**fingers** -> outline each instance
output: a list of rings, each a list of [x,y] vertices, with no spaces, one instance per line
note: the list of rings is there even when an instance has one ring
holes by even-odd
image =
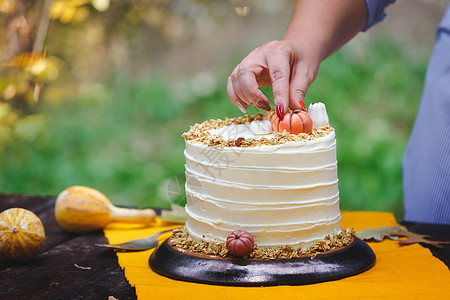
[[[240,72],[238,76],[234,71],[230,77],[229,77],[227,85],[227,92],[230,99],[235,105],[239,107],[239,103],[245,107],[248,105],[252,105],[264,110],[270,110],[269,99],[259,90],[256,78],[253,72],[248,70]]]
[[[231,77],[229,77],[227,81],[227,93],[231,102],[243,113],[245,114],[246,112],[247,104],[239,99],[239,98],[234,91],[233,86],[231,81]]]
[[[265,59],[261,54],[257,48],[245,58],[233,71],[228,80],[227,87],[227,92],[230,99],[234,104],[239,103],[247,105],[253,105],[265,110],[270,110],[269,100],[259,88],[258,80],[264,79]]]
[[[298,47],[294,47],[285,41],[272,41],[252,51],[233,71],[227,82],[227,92],[231,102],[244,112],[248,104],[252,105],[264,110],[271,110],[269,100],[258,87],[272,84],[275,106],[280,113],[288,111],[288,107],[295,110],[300,109],[306,110],[303,101],[310,85],[316,77],[318,66],[314,67],[309,67],[309,65],[315,66],[316,65],[311,59],[307,59],[308,56],[302,54]]]
[[[267,60],[268,62],[269,72],[272,84],[272,91],[273,89],[275,107],[283,106],[283,111],[287,112],[286,111],[289,106],[290,72],[290,59],[289,54],[284,51],[278,51],[273,53]]]
[[[316,76],[317,71],[312,71],[307,67],[301,63],[294,68],[291,77],[290,86],[290,90],[289,105],[292,109],[296,110],[300,109],[301,110],[306,110],[304,103],[304,99],[307,91],[309,87],[314,80]]]

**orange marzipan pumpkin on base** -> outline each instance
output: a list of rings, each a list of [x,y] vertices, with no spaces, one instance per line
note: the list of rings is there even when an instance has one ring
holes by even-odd
[[[248,232],[244,230],[238,230],[240,229],[234,231],[227,236],[227,240],[226,244],[228,251],[231,255],[239,257],[243,257],[248,255],[252,252],[255,242],[252,235]]]
[[[39,253],[43,248],[45,241],[45,232],[44,227],[40,219],[35,214],[28,210],[20,208],[11,208],[0,213],[0,259],[22,260],[31,258]]]
[[[312,119],[306,111],[298,110],[293,111],[289,109],[281,122],[276,115],[273,119],[272,123],[273,127],[273,131],[277,132],[281,132],[286,131],[289,133],[294,134],[306,133],[308,134],[312,132],[312,128],[313,124]]]
[[[239,257],[244,257],[251,253],[253,249],[254,245],[254,240],[252,235],[248,232],[244,230],[235,230],[227,236],[226,245],[229,253],[234,256]]]

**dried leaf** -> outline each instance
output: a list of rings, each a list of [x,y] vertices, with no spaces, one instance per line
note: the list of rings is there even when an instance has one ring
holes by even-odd
[[[450,243],[449,241],[431,241],[424,238],[427,237],[431,237],[428,235],[424,235],[418,234],[411,232],[407,232],[403,235],[407,237],[406,239],[401,239],[400,238],[399,243],[401,246],[405,245],[409,245],[415,243],[422,243],[435,246],[441,248],[445,245]]]
[[[432,241],[425,239],[431,236],[427,235],[422,235],[407,231],[405,227],[401,226],[394,226],[390,227],[367,228],[355,234],[357,237],[363,240],[374,240],[379,242],[387,238],[399,241],[400,246],[413,244],[416,243],[422,243],[438,247],[442,247],[446,244],[450,244],[450,242],[440,241]],[[399,239],[399,237],[406,237],[406,239]]]
[[[369,228],[364,229],[361,231],[356,233],[357,237],[363,240],[372,240],[372,239],[379,242],[380,241],[385,240],[383,239],[388,238],[392,240],[398,240],[398,235],[394,233],[397,233],[406,232],[405,228],[401,226],[395,226],[391,227],[387,227]]]

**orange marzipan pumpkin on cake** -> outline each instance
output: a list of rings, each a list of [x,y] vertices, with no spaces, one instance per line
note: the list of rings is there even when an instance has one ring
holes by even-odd
[[[273,127],[274,132],[280,132],[287,131],[288,133],[295,134],[306,133],[308,134],[312,132],[313,123],[311,118],[306,111],[298,110],[293,111],[289,109],[281,121],[274,113],[275,117],[271,116]]]

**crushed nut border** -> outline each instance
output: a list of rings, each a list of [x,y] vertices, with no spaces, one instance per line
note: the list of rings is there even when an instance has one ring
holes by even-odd
[[[271,139],[265,137],[244,139],[242,138],[225,140],[218,136],[211,135],[208,131],[212,129],[218,129],[233,124],[237,125],[242,124],[248,124],[255,120],[264,120],[264,115],[260,113],[257,113],[252,115],[247,115],[234,118],[225,118],[225,120],[217,119],[213,119],[205,121],[201,124],[197,123],[189,128],[190,130],[182,134],[185,140],[195,143],[200,143],[208,146],[212,146],[217,148],[232,147],[254,147],[264,145],[278,145],[290,142],[297,142],[314,140],[327,135],[335,130],[328,124],[324,126],[313,128],[310,134],[303,133],[297,134],[291,134],[285,131],[281,133],[275,133]]]
[[[317,242],[303,251],[300,246],[297,250],[288,245],[275,248],[262,248],[255,244],[251,253],[245,258],[262,259],[277,259],[282,258],[287,259],[305,257],[305,256],[314,258],[321,253],[326,252],[346,246],[352,241],[355,231],[353,228],[349,229],[342,228],[340,232],[335,234],[325,236],[324,239]],[[225,243],[213,243],[203,242],[199,243],[194,241],[189,235],[185,227],[173,231],[170,241],[173,246],[199,253],[210,255],[215,255],[223,257],[232,257],[228,254],[228,250]]]

